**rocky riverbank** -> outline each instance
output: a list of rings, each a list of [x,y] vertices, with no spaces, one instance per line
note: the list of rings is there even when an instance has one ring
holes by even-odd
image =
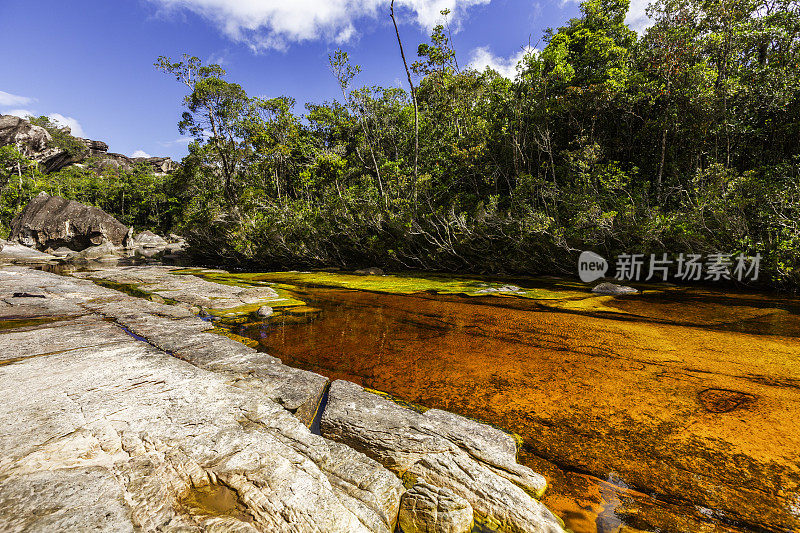
[[[537,500],[545,489],[544,478],[516,462],[516,445],[511,435],[465,418],[437,410],[419,413],[357,386],[289,367],[277,359],[210,331],[213,325],[195,315],[203,297],[208,308],[259,304],[275,301],[276,294],[213,283],[191,276],[173,276],[168,269],[128,270],[126,275],[144,277],[162,301],[151,301],[80,279],[14,266],[0,268],[0,378],[6,385],[0,392],[0,528],[6,531],[112,530],[117,531],[290,531],[393,532],[399,520],[409,531],[464,531],[472,525],[469,515],[482,527],[509,532],[562,532],[561,522]],[[319,421],[321,435],[310,430]]]

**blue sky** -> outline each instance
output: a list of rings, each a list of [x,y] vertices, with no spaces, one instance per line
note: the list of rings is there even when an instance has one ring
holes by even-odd
[[[185,52],[207,61],[220,62],[228,72],[228,79],[241,84],[252,95],[271,96],[288,95],[298,99],[297,112],[302,112],[304,103],[336,98],[339,90],[327,66],[327,55],[338,46],[364,69],[358,80],[363,84],[397,85],[406,79],[388,12],[388,0],[115,0],[102,2],[83,0],[0,0],[0,113],[16,112],[50,116],[73,127],[73,133],[108,142],[111,151],[131,155],[138,151],[180,159],[186,152],[186,139],[181,139],[176,128],[185,87],[151,66],[159,54],[177,57]],[[442,7],[454,11],[454,40],[460,63],[494,67],[512,75],[514,60],[529,43],[536,48],[544,28],[560,26],[579,11],[574,0],[395,0],[406,53],[414,54],[417,43],[424,42]],[[630,17],[640,16],[643,8],[636,2]]]

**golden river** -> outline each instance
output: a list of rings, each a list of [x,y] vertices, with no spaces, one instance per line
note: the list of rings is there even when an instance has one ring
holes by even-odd
[[[232,325],[233,331],[257,341],[262,349],[289,364],[326,375],[354,381],[424,407],[446,409],[496,425],[523,437],[520,461],[546,475],[551,484],[543,501],[576,533],[756,531],[800,531],[800,301],[782,297],[709,288],[647,287],[638,295],[596,297],[583,285],[552,279],[517,280],[515,286],[469,279],[357,276],[334,274],[275,273],[232,275],[238,282],[269,283],[281,290],[289,303],[267,321]]]

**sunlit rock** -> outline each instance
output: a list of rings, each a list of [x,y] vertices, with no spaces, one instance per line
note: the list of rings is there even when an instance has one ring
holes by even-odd
[[[467,533],[471,531],[474,523],[472,507],[467,500],[457,495],[447,488],[438,488],[420,481],[403,495],[400,506],[399,519],[400,527],[403,533]]]
[[[346,381],[334,381],[329,391],[328,404],[322,415],[321,428],[323,436],[348,445],[374,459],[403,478],[408,487],[422,481],[438,488],[446,488],[469,502],[474,509],[476,520],[484,526],[505,532],[562,532],[560,520],[535,499],[533,495],[541,495],[547,485],[544,478],[516,462],[516,446],[513,438],[504,432],[465,418],[438,410],[419,413]]]
[[[267,306],[263,306],[258,309],[257,313],[256,313],[258,317],[263,318],[267,318],[273,315],[274,313],[273,309],[271,307]]]
[[[19,316],[32,313],[62,317],[60,321],[29,326],[0,335],[0,382],[15,384],[0,390],[0,531],[200,531],[328,531],[336,533],[393,532],[403,486],[394,474],[359,452],[316,435],[259,388],[240,387],[224,359],[242,360],[256,354],[219,350],[218,368],[209,370],[155,346],[171,335],[176,350],[199,354],[214,335],[204,333],[203,321],[185,315],[189,311],[133,297],[81,280],[20,268],[0,269],[0,298],[13,302],[0,309],[0,316]],[[43,292],[46,298],[12,298],[14,291]],[[123,328],[126,320],[140,329]]]

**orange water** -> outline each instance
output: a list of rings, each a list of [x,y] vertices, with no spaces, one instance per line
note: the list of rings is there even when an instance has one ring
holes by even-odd
[[[432,294],[398,295],[319,287],[297,288],[298,297],[320,310],[305,321],[278,316],[266,324],[243,327],[241,333],[259,341],[263,349],[289,364],[392,393],[402,399],[475,417],[522,435],[525,444],[519,459],[547,476],[551,484],[544,501],[576,533],[652,531],[800,531],[800,305],[794,300],[684,288],[603,301],[604,312],[591,305],[559,308],[547,302],[514,298],[445,296]]]

